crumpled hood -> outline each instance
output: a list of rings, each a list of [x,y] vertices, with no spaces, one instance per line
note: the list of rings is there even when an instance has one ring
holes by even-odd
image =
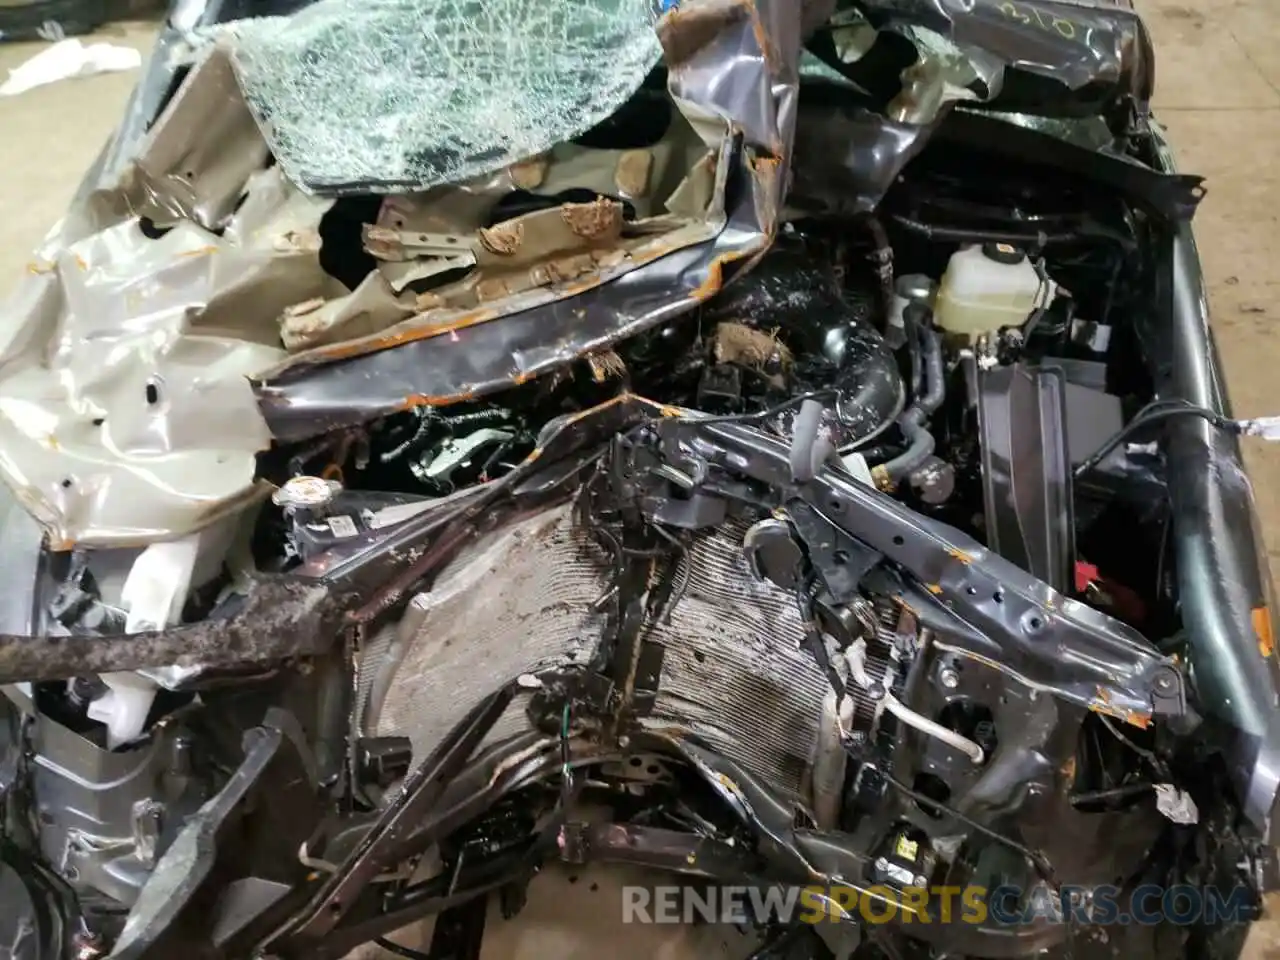
[[[831,17],[832,2],[699,0],[662,12],[649,0],[504,0],[500,3],[320,0],[292,17],[235,22],[187,77],[136,149],[124,140],[151,95],[142,89],[110,156],[128,158],[121,168],[107,162],[30,265],[24,284],[4,310],[6,337],[0,345],[0,473],[58,547],[137,545],[190,533],[256,502],[256,457],[273,443],[305,440],[410,407],[475,398],[546,373],[697,306],[721,289],[731,264],[748,265],[768,247],[778,224],[796,123],[804,33]],[[954,102],[1090,112],[1128,100],[1141,107],[1151,90],[1150,44],[1132,11],[1047,0],[936,0],[915,4],[871,0],[842,7],[811,40],[806,66],[837,78],[875,121],[859,129],[869,151],[894,161],[860,183],[862,202],[873,207],[885,185],[878,178],[916,153]],[[322,222],[338,193],[390,194],[375,225],[402,234],[364,238],[394,252],[360,283],[339,283],[322,265]],[[606,181],[588,146],[591,131],[640,91],[661,57],[666,70],[665,94],[677,120],[659,147],[613,151]],[[536,218],[517,218],[506,235],[485,234],[479,206],[511,193],[578,186],[645,210],[632,225],[618,203],[573,214],[569,233]],[[449,296],[416,297],[400,281],[429,273],[442,256],[431,238],[468,247],[459,263],[476,275]],[[413,236],[430,238],[407,254],[395,194],[419,212]],[[503,261],[516,234],[541,237],[548,246]],[[146,84],[168,80],[153,61]]]
[[[839,7],[858,7],[874,28],[916,40],[920,46],[938,49],[939,41],[953,46],[952,56],[959,53],[973,71],[976,97],[999,110],[1082,115],[1102,113],[1127,97],[1144,106],[1149,102],[1154,84],[1154,56],[1149,34],[1128,0],[924,0],[908,3],[898,0],[862,0]]]

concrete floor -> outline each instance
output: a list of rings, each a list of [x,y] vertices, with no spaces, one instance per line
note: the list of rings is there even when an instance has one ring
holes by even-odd
[[[1280,252],[1280,55],[1280,4],[1266,0],[1136,0],[1154,35],[1159,63],[1156,102],[1160,119],[1168,126],[1184,170],[1207,176],[1209,193],[1195,221],[1209,286],[1214,325],[1238,416],[1280,414],[1280,391],[1272,392],[1280,365],[1280,341],[1270,325],[1280,321],[1280,274],[1273,265]],[[126,73],[66,82],[0,101],[0,297],[7,293],[35,243],[62,213],[80,176],[112,129],[135,78]],[[1251,441],[1246,450],[1268,544],[1273,578],[1280,574],[1280,446]],[[1247,953],[1252,960],[1280,960],[1280,920],[1257,925]],[[146,49],[152,31],[144,24],[104,29],[104,38]],[[0,76],[38,50],[36,45],[0,45]]]

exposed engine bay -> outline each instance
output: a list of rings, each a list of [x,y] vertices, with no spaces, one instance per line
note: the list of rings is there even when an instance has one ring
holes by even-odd
[[[655,21],[662,57],[606,116],[549,149],[457,182],[392,184],[340,177],[292,154],[287,104],[265,120],[253,60],[221,42],[174,78],[144,142],[112,173],[112,152],[20,292],[0,371],[0,469],[14,494],[0,530],[18,572],[1,605],[0,667],[7,707],[3,874],[18,957],[339,957],[372,941],[404,957],[480,957],[490,906],[510,923],[552,864],[644,866],[687,884],[799,885],[893,896],[928,887],[1042,890],[1184,884],[1246,892],[1250,912],[1268,888],[1279,748],[1273,622],[1235,436],[1271,426],[1231,419],[1213,359],[1188,223],[1203,188],[1175,171],[1147,109],[1150,44],[1128,11],[1039,2],[1058,38],[1089,20],[1098,77],[1073,48],[1041,69],[973,39],[987,8],[918,23],[888,0],[802,10],[761,2],[689,4]],[[872,927],[831,899],[831,924],[753,915],[733,954],[765,958],[1236,956],[1245,923],[1102,927],[1075,909],[1014,925],[943,920],[934,904],[902,898],[896,922]],[[758,115],[716,83],[731,49],[753,66],[733,81],[769,105]],[[458,151],[380,161],[472,171],[485,158]],[[436,916],[430,952],[399,946],[394,930]],[[272,35],[244,33],[244,48],[260,59]]]

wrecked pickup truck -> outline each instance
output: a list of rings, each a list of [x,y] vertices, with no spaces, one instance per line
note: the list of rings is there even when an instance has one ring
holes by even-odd
[[[1189,225],[1204,188],[1178,171],[1149,112],[1154,60],[1147,32],[1127,5],[1040,0],[685,0],[343,0],[240,5],[176,3],[118,131],[24,275],[0,325],[0,468],[4,483],[0,664],[5,710],[2,940],[17,958],[340,957],[371,942],[403,957],[478,957],[542,909],[589,955],[616,948],[612,900],[579,872],[649,884],[807,889],[825,923],[758,901],[738,923],[680,927],[685,956],[797,957],[1235,957],[1270,877],[1280,755],[1273,607],[1237,436],[1274,427],[1231,418]],[[1158,924],[1107,922],[1088,891],[1152,888],[1210,891],[1235,907]],[[977,913],[949,913],[929,890],[1002,891]],[[628,928],[628,947],[656,956],[656,926]],[[415,948],[396,931],[429,917]]]

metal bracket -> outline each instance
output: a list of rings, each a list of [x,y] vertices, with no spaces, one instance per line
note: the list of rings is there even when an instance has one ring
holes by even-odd
[[[483,700],[464,719],[406,779],[401,790],[368,833],[332,876],[317,892],[301,916],[273,937],[272,942],[282,935],[297,939],[302,944],[317,943],[337,926],[358,895],[373,878],[401,854],[400,843],[411,834],[433,810],[445,788],[463,766],[514,698],[515,688],[507,685]]]
[[[209,879],[217,877],[219,847],[230,840],[225,835],[238,821],[234,814],[256,791],[267,789],[278,791],[282,782],[296,804],[300,795],[311,796],[314,790],[314,769],[301,727],[292,715],[276,708],[269,710],[262,725],[245,732],[244,759],[221,792],[186,822],[181,832],[162,856],[140,894],[111,956],[120,960],[151,960],[175,955],[184,939],[184,927],[205,928],[207,937],[224,922],[225,915],[207,916],[208,906],[200,895]],[[292,809],[300,837],[313,826],[310,811]],[[252,909],[266,909],[274,900],[260,897]],[[250,917],[242,915],[236,922],[242,927]],[[278,890],[280,884],[268,882],[267,888]]]
[[[1063,370],[1055,368],[1030,368],[1019,364],[983,371],[970,359],[965,373],[976,380],[980,429],[984,501],[990,548],[1062,592],[1071,588],[1074,558],[1074,533]]]
[[[456,262],[456,266],[470,266],[476,264],[476,256],[471,239],[458,235],[438,234],[395,230],[374,225],[366,225],[363,232],[364,249],[373,257],[383,261],[397,263],[426,258],[440,258]]]
[[[909,574],[895,597],[940,634],[939,640],[958,654],[984,662],[1027,685],[1136,724],[1145,724],[1153,714],[1181,714],[1186,711],[1183,678],[1171,659],[1161,656],[1136,630],[1062,594],[954,528],[921,515],[837,469],[826,465],[805,483],[793,482],[788,446],[746,425],[672,418],[655,423],[648,435],[665,462],[709,488],[725,492],[743,478],[771,489],[777,505],[800,499],[835,529]]]

